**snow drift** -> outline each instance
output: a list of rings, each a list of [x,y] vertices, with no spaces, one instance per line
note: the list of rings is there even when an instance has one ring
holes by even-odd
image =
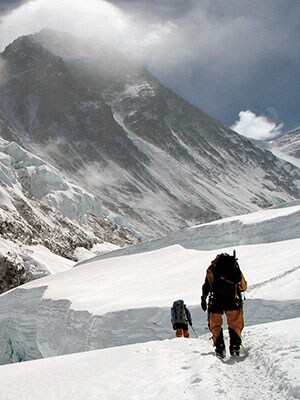
[[[133,254],[115,256],[103,259],[96,257],[71,270],[32,282],[18,288],[0,297],[0,359],[2,363],[27,360],[102,348],[173,337],[169,319],[169,308],[175,298],[184,298],[194,314],[195,327],[198,333],[206,333],[206,317],[199,307],[199,299],[206,268],[219,251],[232,252],[233,247],[220,247],[218,242],[213,250],[203,250],[193,249],[193,238],[198,230],[202,232],[203,226],[182,232],[182,240],[191,239],[189,250],[181,245],[173,245],[146,252],[137,252],[136,246]],[[235,245],[241,267],[249,284],[245,310],[247,325],[295,317],[299,315],[300,305],[298,282],[300,274],[299,258],[300,248],[300,238],[267,243]],[[271,237],[275,228],[279,230],[285,224],[294,224],[299,215],[299,205],[241,217],[257,232],[259,238],[262,234]],[[226,221],[219,221],[212,224],[226,235]],[[269,232],[265,224],[268,220],[271,224]],[[200,232],[197,239],[201,242]],[[288,218],[293,213],[294,219]],[[204,230],[203,242],[206,234]]]
[[[167,400],[177,397],[190,399],[251,400],[255,399],[274,400],[291,400],[300,398],[299,371],[299,353],[300,349],[299,330],[300,318],[271,323],[247,328],[244,338],[247,355],[245,359],[238,360],[226,359],[223,363],[214,357],[208,335],[205,335],[199,339],[176,339],[150,342],[63,356],[0,367],[1,400],[47,400],[52,399],[61,400],[69,398],[73,400],[87,399],[92,400],[141,399],[146,400],[156,398]]]

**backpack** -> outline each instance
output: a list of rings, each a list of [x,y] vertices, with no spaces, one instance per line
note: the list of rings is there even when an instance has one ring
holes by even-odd
[[[213,292],[221,295],[232,296],[237,296],[237,284],[241,282],[241,271],[234,253],[232,256],[226,253],[220,254],[216,262],[211,268],[214,278],[213,282],[212,287]]]
[[[184,301],[182,300],[176,300],[178,301],[174,301],[173,305],[174,317],[174,323],[179,323],[186,324],[187,322],[187,317],[185,309]]]

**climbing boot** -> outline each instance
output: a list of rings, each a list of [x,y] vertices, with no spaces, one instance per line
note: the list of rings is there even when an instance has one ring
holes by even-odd
[[[215,353],[218,358],[224,358],[226,354],[224,339],[223,335],[223,331],[222,330],[216,340],[215,345]]]
[[[241,339],[239,336],[233,329],[229,328],[230,346],[229,348],[231,356],[237,355],[238,357],[240,354]]]
[[[183,329],[179,328],[177,328],[176,331],[176,337],[182,337],[183,335]]]

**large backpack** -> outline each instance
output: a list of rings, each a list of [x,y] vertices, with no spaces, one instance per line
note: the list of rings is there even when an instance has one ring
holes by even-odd
[[[176,300],[178,301],[174,301],[173,305],[174,317],[174,323],[179,323],[186,324],[187,322],[187,317],[185,309],[184,301],[182,300]]]
[[[237,296],[237,284],[241,282],[241,272],[234,252],[232,256],[226,253],[220,254],[216,262],[211,268],[214,278],[213,282],[212,287],[213,292],[222,295],[233,296]]]

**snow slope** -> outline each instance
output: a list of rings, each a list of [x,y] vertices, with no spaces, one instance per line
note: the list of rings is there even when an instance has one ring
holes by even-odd
[[[27,151],[16,143],[6,141],[0,137],[0,172],[1,180],[16,191],[22,197],[22,190],[26,190],[33,198],[40,200],[51,207],[55,208],[68,218],[81,222],[85,222],[87,213],[92,213],[100,218],[109,213],[103,208],[100,199],[92,195],[83,189],[67,181],[58,170],[38,157]]]
[[[150,241],[134,246],[130,246],[118,251],[110,253],[108,257],[139,253],[143,251],[150,251],[174,245],[180,245],[187,249],[209,250],[232,246],[247,244],[259,244],[299,238],[300,234],[299,224],[300,220],[300,201],[297,200],[289,203],[283,203],[277,206],[267,209],[248,214],[226,218],[209,223],[196,226],[175,232],[170,235],[160,239]]]
[[[60,234],[67,231],[67,224],[74,224],[74,236],[82,229],[82,235],[90,236],[92,242],[96,242],[95,236],[107,237],[112,236],[111,240],[119,241],[125,244],[132,234],[126,231],[118,232],[118,227],[114,221],[114,216],[103,206],[100,198],[67,180],[65,176],[55,167],[22,147],[16,143],[5,140],[0,135],[0,221],[9,219],[9,215],[13,215],[12,220],[23,217],[21,225],[30,225],[22,213],[20,204],[25,203],[34,216],[29,220],[40,220],[54,230],[59,224],[57,214],[61,215],[61,220],[65,217]],[[114,230],[113,234],[109,230]]]
[[[285,134],[276,140],[271,143],[277,148],[277,149],[282,151],[284,153],[299,160],[300,154],[300,126],[292,131],[290,131]]]
[[[238,360],[227,359],[223,362],[213,356],[211,345],[207,334],[198,339],[175,339],[137,344],[35,361],[4,366],[0,367],[1,400],[61,400],[66,399],[79,400],[86,399],[93,400],[156,399],[167,400],[179,398],[209,400],[213,399],[228,400],[269,400],[300,399],[299,375],[300,369],[299,357],[300,345],[299,330],[300,318],[250,327],[246,331],[244,339],[247,356]]]
[[[207,225],[211,225],[225,238],[231,218],[182,231],[181,241],[189,245],[167,244],[167,238],[161,240],[166,244],[146,251],[133,246],[132,254],[109,253],[114,257],[95,257],[68,271],[31,282],[0,296],[0,364],[44,358],[45,359],[0,366],[1,400],[40,399],[146,399],[157,398],[170,399],[175,396],[206,399],[300,399],[299,359],[300,293],[300,235],[296,228],[299,224],[299,204],[287,205],[283,207],[235,218],[250,228],[248,238],[245,233],[242,246],[231,231],[232,247],[220,246],[217,240],[213,249],[201,250],[196,247],[198,240],[205,242]],[[198,307],[206,268],[212,258],[220,251],[230,251],[236,249],[240,264],[249,285],[244,306],[245,315],[244,344],[245,356],[235,361],[228,357],[223,362],[215,358],[206,323],[206,314]],[[169,318],[169,308],[175,298],[183,298],[192,311],[194,328],[199,338],[191,330],[192,340],[175,339]],[[265,243],[252,243],[255,232],[258,238],[265,237]],[[287,239],[286,234],[290,225],[291,238]],[[272,241],[274,231],[277,231],[276,241]],[[280,241],[280,230],[284,239]]]
[[[56,168],[23,148],[16,143],[3,140],[0,134],[0,284],[0,293],[36,278],[68,269],[74,265],[74,260],[78,261],[83,259],[84,248],[89,249],[96,243],[114,248],[137,241],[135,235],[115,223],[108,215],[108,211],[103,207],[100,199],[82,188],[69,182]],[[18,269],[23,271],[17,279],[11,269]]]
[[[66,271],[74,267],[75,262],[67,258],[56,255],[42,245],[25,245],[21,243],[16,243],[12,241],[0,238],[0,257],[5,257],[9,259],[14,259],[20,264],[24,266],[28,276],[27,277],[28,281],[42,277],[50,274],[54,274]],[[90,251],[82,247],[77,247],[74,253],[78,260],[82,261],[88,258],[106,253],[119,248],[119,247],[111,243],[103,243],[94,245]]]

